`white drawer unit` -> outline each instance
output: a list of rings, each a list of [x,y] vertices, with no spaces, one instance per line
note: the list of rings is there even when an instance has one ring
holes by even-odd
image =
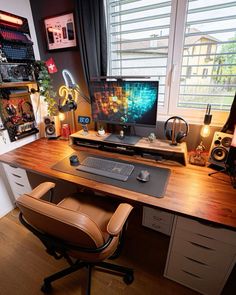
[[[216,227],[193,220],[184,217],[176,216],[174,222],[164,276],[180,283],[203,294],[212,295],[220,294],[236,261],[236,232],[220,227]]]
[[[144,206],[143,208],[143,212],[142,225],[150,228],[163,233],[167,235],[170,235],[172,227],[174,216],[175,215],[165,211]]]
[[[3,164],[4,170],[6,174],[8,181],[11,187],[11,189],[16,200],[20,195],[29,192],[32,190],[28,178],[26,171],[24,169],[15,167],[7,164]]]

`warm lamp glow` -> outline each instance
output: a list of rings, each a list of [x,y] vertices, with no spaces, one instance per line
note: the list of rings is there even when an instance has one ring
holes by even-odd
[[[210,126],[208,125],[204,125],[201,129],[200,133],[201,137],[205,138],[209,136],[210,134]]]
[[[11,16],[1,13],[0,14],[0,20],[16,24],[21,25],[23,24],[23,21],[19,18]]]
[[[50,27],[48,29],[49,32],[60,33],[61,33],[61,30]]]
[[[59,119],[60,121],[64,121],[65,119],[65,114],[63,113],[59,113]]]

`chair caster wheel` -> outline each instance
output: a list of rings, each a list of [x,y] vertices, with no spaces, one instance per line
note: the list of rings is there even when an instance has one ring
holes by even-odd
[[[52,287],[50,283],[44,283],[41,288],[41,291],[46,294],[50,293],[52,289]]]
[[[128,273],[123,277],[123,281],[128,285],[129,285],[133,282],[134,278],[134,277],[133,273]]]

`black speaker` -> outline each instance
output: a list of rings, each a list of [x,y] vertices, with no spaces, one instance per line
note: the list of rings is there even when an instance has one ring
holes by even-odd
[[[231,182],[233,187],[236,188],[236,124],[235,126],[234,133],[233,135],[231,144],[228,155],[226,162],[226,168],[230,176]]]
[[[59,116],[48,116],[44,118],[45,132],[45,137],[50,138],[56,138],[60,136],[60,123]]]
[[[214,135],[210,149],[208,162],[210,162],[212,164],[219,166],[223,168],[226,168],[226,162],[228,158],[228,157],[233,136],[233,135],[221,132],[215,132]]]

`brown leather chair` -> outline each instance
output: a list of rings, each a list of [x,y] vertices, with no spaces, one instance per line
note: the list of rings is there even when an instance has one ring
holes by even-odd
[[[41,288],[42,292],[47,293],[51,291],[51,282],[63,277],[84,267],[88,267],[88,281],[86,294],[90,295],[91,277],[91,271],[93,266],[114,271],[120,275],[123,275],[123,279],[126,284],[132,283],[133,279],[133,271],[132,269],[105,262],[103,261],[110,257],[118,248],[122,231],[133,206],[123,203],[118,205],[117,209],[103,198],[81,193],[65,198],[60,203],[55,204],[41,199],[46,193],[54,188],[56,184],[49,182],[45,182],[33,189],[31,193],[20,196],[16,202],[20,210],[20,221],[25,226],[39,238],[45,246],[48,253],[57,259],[65,258],[71,266],[44,279],[44,283]]]

